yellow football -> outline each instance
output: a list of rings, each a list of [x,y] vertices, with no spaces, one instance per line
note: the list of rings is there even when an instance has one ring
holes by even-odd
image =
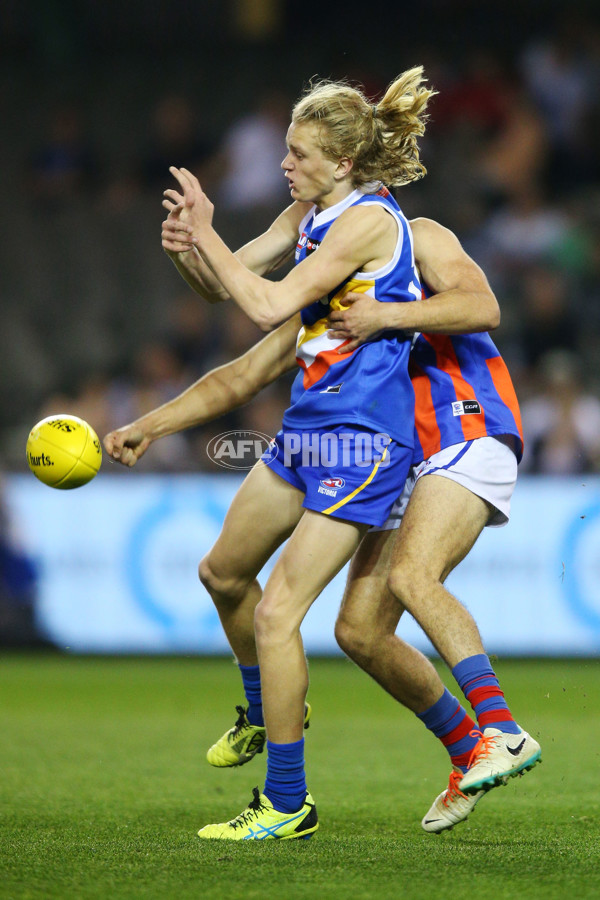
[[[49,416],[37,423],[29,434],[26,447],[27,462],[31,470],[38,479],[48,486],[59,489],[73,489],[88,483],[99,471],[102,459],[101,444],[95,432],[88,423],[76,416],[65,414]]]

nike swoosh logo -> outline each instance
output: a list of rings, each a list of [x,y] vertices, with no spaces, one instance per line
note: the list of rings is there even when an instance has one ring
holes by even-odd
[[[425,824],[429,824],[437,822],[442,821],[442,820],[438,818],[438,819],[429,820],[425,820]]]
[[[517,747],[513,748],[512,748],[508,746],[507,747],[508,752],[515,756],[519,755],[525,743],[526,739],[524,737],[521,742]]]

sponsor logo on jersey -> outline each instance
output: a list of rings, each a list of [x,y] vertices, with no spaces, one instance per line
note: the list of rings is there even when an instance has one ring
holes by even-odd
[[[318,393],[325,394],[339,394],[343,383],[336,385],[332,385],[321,391]]]
[[[296,245],[295,255],[295,259],[298,260],[301,252],[307,241],[307,233],[303,232]]]
[[[479,402],[475,400],[465,400],[461,401],[456,401],[452,403],[453,416],[458,416],[474,414],[481,414],[482,411]]]
[[[299,260],[303,248],[306,248],[306,256],[313,252],[319,247],[321,242],[308,237],[307,233],[303,232],[296,245],[295,254],[295,259]]]
[[[333,497],[337,497],[337,492],[345,486],[345,480],[340,477],[332,477],[327,479],[321,480],[318,490],[318,493]]]

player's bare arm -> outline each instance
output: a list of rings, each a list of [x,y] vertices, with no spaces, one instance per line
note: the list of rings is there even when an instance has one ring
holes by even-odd
[[[162,225],[162,246],[189,285],[211,303],[229,299],[229,294],[191,241],[194,225],[194,207],[201,190],[198,180],[186,169],[177,170],[173,167],[172,171],[179,173],[181,190],[169,189],[164,192],[163,205],[169,214]],[[310,207],[310,203],[294,202],[282,212],[265,232],[242,247],[234,254],[250,271],[262,276],[274,271],[291,258],[298,238],[298,226]]]
[[[103,441],[106,451],[112,458],[129,467],[133,466],[155,440],[211,421],[247,403],[257,395],[259,391],[296,365],[295,354],[296,337],[301,324],[299,316],[295,316],[260,341],[244,354],[227,364],[209,372],[174,399],[141,417],[135,421],[106,435]]]
[[[307,258],[279,282],[271,282],[256,276],[235,259],[218,235],[211,229],[198,238],[200,252],[223,281],[233,299],[261,329],[268,331],[298,311],[327,295],[357,271],[377,268],[376,260],[391,259],[392,251],[386,253],[384,248],[390,247],[388,214],[377,208],[348,209],[334,224],[321,244],[318,251]]]
[[[162,225],[162,245],[182,276],[191,287],[208,301],[213,303],[229,299],[229,294],[190,240],[192,228],[187,222],[188,209],[184,208],[178,193],[170,190],[162,203],[169,213]],[[304,204],[294,204],[278,217],[268,230],[238,250],[235,254],[250,270],[261,276],[274,271],[292,257],[298,234],[297,227],[305,213]]]
[[[330,229],[318,252],[309,257],[279,282],[271,282],[251,272],[227,247],[212,227],[212,203],[203,195],[196,207],[199,213],[192,239],[205,259],[236,303],[264,330],[269,330],[301,309],[328,294],[357,270],[375,270],[391,258],[397,237],[397,225],[387,212],[378,207],[352,208],[343,213]]]
[[[298,226],[311,204],[295,202],[285,209],[264,233],[246,244],[233,254],[239,259],[252,271],[260,275],[267,274],[275,270],[292,256],[298,237]],[[175,191],[165,191],[164,207],[169,211],[169,215],[162,225],[162,245],[169,256],[182,256],[185,263],[195,274],[202,272],[204,276],[212,277],[217,283],[213,273],[202,259],[191,239],[194,224],[190,224],[190,207],[183,208],[182,196]]]
[[[174,264],[180,274],[192,289],[210,303],[215,303],[228,299],[228,295],[218,280],[187,238],[184,227],[188,214],[188,210],[183,202],[177,202],[166,197],[162,204],[168,211],[167,219],[162,223],[161,239],[163,248]]]
[[[448,229],[431,219],[420,218],[411,221],[416,262],[424,281],[434,294],[429,298],[408,303],[382,303],[362,294],[350,294],[344,301],[350,305],[347,310],[333,311],[329,318],[334,336],[353,339],[348,348],[352,349],[382,330],[391,329],[448,334],[471,333],[494,330],[500,323],[500,311],[496,298],[482,270],[463,249],[455,235]]]

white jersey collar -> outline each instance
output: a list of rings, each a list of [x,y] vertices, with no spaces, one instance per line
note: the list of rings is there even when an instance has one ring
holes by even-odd
[[[352,205],[361,197],[364,195],[364,191],[360,189],[356,189],[336,204],[320,212],[316,213],[313,224],[315,226],[326,224],[339,216],[344,211]]]

